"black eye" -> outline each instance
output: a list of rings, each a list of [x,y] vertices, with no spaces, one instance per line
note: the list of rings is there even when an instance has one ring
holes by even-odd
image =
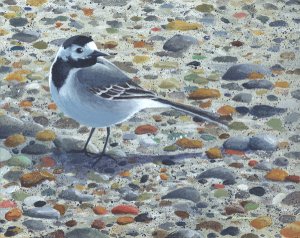
[[[76,51],[78,53],[82,53],[83,51],[83,49],[81,48],[77,48]]]

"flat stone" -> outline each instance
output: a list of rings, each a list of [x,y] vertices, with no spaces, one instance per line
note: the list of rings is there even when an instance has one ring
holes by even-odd
[[[22,153],[31,155],[35,155],[46,154],[50,152],[51,151],[50,148],[43,144],[33,143],[35,144],[30,144],[24,147],[21,151]]]
[[[286,196],[282,201],[283,204],[296,207],[300,207],[300,191],[295,191],[291,193]]]
[[[251,80],[247,82],[242,84],[243,87],[247,89],[259,89],[257,88],[264,89],[272,89],[274,87],[272,83],[268,80]]]
[[[29,230],[38,231],[42,231],[46,229],[46,227],[43,223],[43,222],[39,220],[35,220],[31,219],[29,220],[25,220],[22,224]]]
[[[98,3],[103,6],[126,6],[128,2],[128,0],[92,0],[93,2]]]
[[[221,88],[230,90],[241,91],[243,90],[243,87],[242,87],[237,83],[232,82],[234,83],[223,84],[222,83]]]
[[[298,135],[293,135],[289,137],[289,140],[293,142],[298,143],[300,142],[300,135],[296,134]]]
[[[196,203],[199,202],[200,198],[200,196],[199,191],[192,187],[184,187],[172,191],[163,196],[162,195],[162,199],[183,199],[192,201]]]
[[[177,230],[172,232],[165,237],[166,238],[205,238],[205,236],[199,231],[197,231],[189,229],[179,229],[181,230]]]
[[[217,62],[228,63],[235,63],[239,60],[238,59],[237,57],[229,56],[217,56],[219,57],[215,57],[214,56],[213,61]]]
[[[36,41],[40,37],[38,33],[36,32],[25,30],[24,31],[13,34],[12,39],[13,39],[23,42],[30,43]]]
[[[249,113],[254,116],[260,118],[270,117],[276,115],[281,114],[287,111],[287,109],[283,108],[279,108],[266,105],[255,105],[250,109]]]
[[[68,232],[67,231],[65,238],[99,238],[109,238],[108,236],[98,230],[91,228],[78,228]]]
[[[237,227],[230,226],[222,230],[220,234],[223,236],[229,235],[231,236],[235,236],[239,235],[240,232],[238,227]]]
[[[34,122],[24,122],[24,128],[22,132],[24,136],[26,136],[35,137],[36,133],[42,130],[43,130],[43,126]]]
[[[290,159],[296,159],[300,160],[300,151],[290,151],[292,152],[288,152],[284,154],[284,156]]]
[[[54,219],[58,219],[60,217],[60,213],[56,210],[51,207],[45,206],[43,207],[38,207],[27,210],[24,211],[24,215],[36,218]]]
[[[286,116],[285,119],[285,123],[287,124],[291,124],[297,122],[300,118],[300,113],[294,112],[292,112]]]
[[[258,135],[251,138],[250,137],[249,144],[249,148],[253,150],[260,150],[271,151],[276,149],[277,147],[277,142],[276,138],[270,135]]]
[[[163,46],[163,49],[169,51],[176,52],[183,51],[187,49],[192,45],[194,45],[198,44],[198,40],[195,38],[191,36],[176,34],[178,35],[175,35],[171,38],[167,40]]]
[[[287,27],[288,25],[288,23],[286,21],[282,20],[277,20],[272,22],[271,23],[270,21],[269,26],[274,27]]]
[[[235,176],[234,172],[226,168],[222,167],[217,167],[215,168],[209,169],[205,171],[199,175],[197,177],[198,181],[199,179],[208,178],[215,178],[222,179],[222,180],[227,182],[230,184],[234,184],[235,182]]]
[[[20,120],[16,118],[7,115],[3,115],[1,116],[0,117],[0,139],[4,139],[9,136],[15,134],[20,133],[22,132],[24,127],[24,123]]]
[[[291,223],[296,221],[296,216],[292,215],[281,215],[278,219],[280,222],[285,223]]]
[[[26,25],[27,23],[28,25],[28,20],[25,18],[21,18],[21,17],[19,18],[13,18],[9,20],[10,24],[11,25],[15,27],[21,27]]]
[[[263,66],[262,65],[250,64],[240,64],[232,66],[227,70],[227,71],[222,77],[223,80],[240,80],[248,78],[249,74],[254,73],[252,72],[259,73],[265,75],[270,75],[271,73],[271,71]]]
[[[248,93],[240,93],[236,95],[231,99],[237,102],[250,103],[252,99],[252,95]]]
[[[249,137],[241,136],[234,136],[236,137],[231,137],[224,142],[223,145],[224,149],[238,150],[243,151],[247,150],[249,149],[248,145],[249,146],[250,139]]]
[[[73,189],[70,189],[62,191],[59,195],[60,198],[73,201],[77,201],[81,202],[90,201],[94,200],[94,196],[86,194],[84,194],[79,191]]]
[[[287,158],[283,157],[278,157],[280,158],[276,158],[273,163],[275,165],[280,167],[284,167],[288,166],[289,162]]]
[[[10,166],[18,166],[24,168],[28,168],[32,165],[32,161],[26,156],[22,155],[15,155],[17,156],[13,156],[9,161],[8,159],[7,164]],[[0,156],[0,161],[1,159],[1,154]]]

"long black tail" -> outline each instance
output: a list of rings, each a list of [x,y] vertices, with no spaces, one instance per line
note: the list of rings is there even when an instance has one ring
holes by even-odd
[[[160,98],[156,98],[152,100],[154,100],[159,102],[170,106],[173,108],[186,113],[190,115],[199,117],[205,120],[213,123],[218,124],[224,127],[224,125],[227,129],[228,123],[228,122],[220,118],[217,114],[205,111],[199,108],[194,107],[189,105],[185,105],[180,103],[173,102],[166,99]]]

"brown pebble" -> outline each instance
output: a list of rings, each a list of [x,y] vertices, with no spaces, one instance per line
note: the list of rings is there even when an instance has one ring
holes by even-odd
[[[46,234],[48,235],[44,237],[51,238],[65,238],[65,235],[63,230],[58,230],[53,232],[52,232],[48,234]]]
[[[147,124],[148,125],[144,125],[138,126],[135,130],[135,134],[141,135],[142,134],[156,134],[158,130],[159,129],[154,126]]]
[[[53,181],[51,180],[55,180],[55,176],[52,174],[46,171],[42,170],[43,171],[36,171],[29,173],[27,173],[21,176],[20,179],[21,185],[24,187],[31,187],[36,185],[46,180]]]
[[[14,221],[19,219],[22,215],[22,211],[18,208],[14,208],[10,210],[5,214],[5,219],[8,221]]]
[[[152,233],[152,237],[155,238],[165,238],[168,234],[168,232],[164,230],[158,229],[160,230],[156,230]]]
[[[171,206],[172,205],[172,201],[166,200],[162,200],[159,204],[159,206],[163,207],[166,206]]]
[[[245,211],[243,207],[238,205],[233,205],[225,207],[225,211],[227,215],[230,215],[240,213],[245,213]]]
[[[66,211],[66,207],[64,205],[60,204],[56,204],[52,207],[55,209],[58,211],[59,211],[60,215],[64,216],[62,215],[64,215]]]
[[[221,223],[216,221],[205,221],[203,222],[202,222],[196,225],[196,230],[206,229],[211,230],[215,230],[213,231],[220,232],[223,228],[223,227]]]
[[[232,41],[231,44],[232,46],[239,47],[244,45],[244,43],[238,40],[236,41]]]
[[[230,134],[226,133],[222,133],[224,134],[219,135],[219,139],[226,139],[230,137]]]
[[[187,148],[191,149],[202,148],[203,146],[203,142],[199,140],[195,140],[186,138],[183,138],[178,140],[177,139],[176,144],[182,148],[186,149]]]
[[[77,225],[77,221],[75,220],[70,220],[68,221],[64,224],[68,227],[73,227]]]
[[[183,219],[189,218],[189,213],[185,211],[175,211],[174,213],[179,217]]]
[[[21,134],[17,134],[9,136],[8,136],[4,142],[5,146],[8,147],[15,147],[24,143],[25,141],[25,137]]]
[[[236,162],[234,162],[228,165],[231,167],[238,168],[243,168],[244,167],[243,163]]]
[[[92,228],[99,229],[104,229],[105,228],[105,224],[102,220],[98,219],[94,220],[91,226]]]
[[[133,222],[134,222],[134,218],[133,218],[129,216],[122,216],[124,217],[120,217],[117,219],[117,223],[120,225],[124,225],[129,224]]]

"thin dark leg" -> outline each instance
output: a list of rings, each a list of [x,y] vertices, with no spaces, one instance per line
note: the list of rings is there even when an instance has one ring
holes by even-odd
[[[87,147],[90,140],[95,130],[95,128],[92,128],[91,130],[88,138],[83,149],[84,152],[87,152]]]
[[[110,127],[105,128],[107,129],[107,134],[104,146],[102,151],[99,155],[98,159],[92,164],[92,168],[93,167],[101,160],[105,153],[105,152],[108,142],[110,134]]]

